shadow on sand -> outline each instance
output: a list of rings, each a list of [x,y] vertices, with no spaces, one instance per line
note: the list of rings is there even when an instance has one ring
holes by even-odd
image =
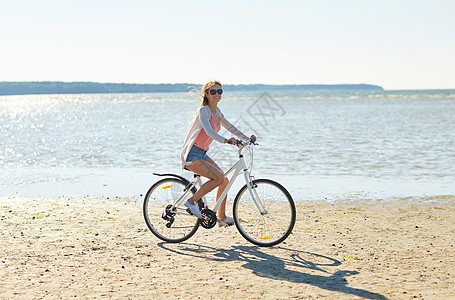
[[[287,253],[281,257],[274,256],[263,252],[260,247],[252,246],[234,246],[229,250],[187,243],[171,244],[162,242],[157,245],[166,250],[183,255],[192,256],[220,262],[241,261],[245,262],[243,267],[252,271],[255,275],[266,278],[280,280],[285,280],[291,282],[312,285],[329,291],[333,291],[370,299],[388,299],[379,294],[356,288],[349,287],[345,277],[358,274],[358,271],[351,271],[347,270],[337,271],[331,274],[322,268],[340,266],[341,262],[335,259],[325,256],[313,253],[297,250],[278,247],[272,248]],[[305,273],[305,269],[318,271],[328,275],[313,275]],[[311,260],[302,258],[304,256],[312,259]]]

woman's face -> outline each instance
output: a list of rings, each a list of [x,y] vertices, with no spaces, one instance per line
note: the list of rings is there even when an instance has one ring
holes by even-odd
[[[215,84],[208,90],[206,95],[209,101],[209,102],[213,102],[218,103],[221,99],[222,95],[221,95],[223,91],[222,90],[221,86],[219,84]],[[221,90],[221,94],[220,92]]]

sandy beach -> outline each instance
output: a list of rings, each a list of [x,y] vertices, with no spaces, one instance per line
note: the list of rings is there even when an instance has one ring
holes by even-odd
[[[0,259],[0,299],[62,299],[75,298],[150,299],[154,298],[187,299],[321,299],[455,299],[455,222],[455,195],[430,198],[409,198],[390,201],[365,199],[338,202],[312,201],[297,204],[297,222],[293,233],[284,243],[272,248],[259,248],[245,241],[234,227],[207,229],[200,228],[194,237],[182,244],[170,244],[162,242],[147,230],[142,216],[141,203],[130,199],[98,197],[46,197],[38,198],[6,197],[0,198],[0,245],[2,252]]]

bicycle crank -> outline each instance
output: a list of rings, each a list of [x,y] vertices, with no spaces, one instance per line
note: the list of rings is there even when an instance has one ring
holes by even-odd
[[[206,208],[202,210],[201,211],[202,217],[200,224],[203,228],[209,229],[213,228],[216,224],[217,222],[217,218],[215,213],[211,210],[207,208]]]

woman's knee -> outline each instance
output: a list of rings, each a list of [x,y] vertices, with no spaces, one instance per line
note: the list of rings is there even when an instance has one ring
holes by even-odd
[[[229,181],[224,175],[224,174],[220,173],[222,174],[218,174],[214,179],[216,183],[217,186],[220,186],[224,184],[227,184],[228,180]]]

